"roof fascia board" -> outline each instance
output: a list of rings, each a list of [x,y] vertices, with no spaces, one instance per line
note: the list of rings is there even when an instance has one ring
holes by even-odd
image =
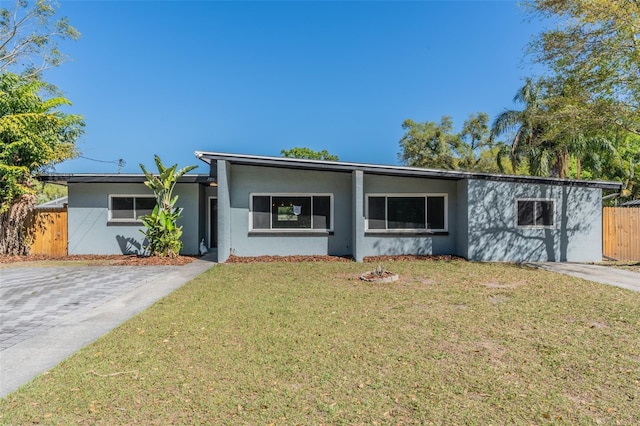
[[[36,176],[39,181],[50,183],[87,183],[142,183],[146,181],[145,174],[48,174]],[[207,183],[209,176],[201,174],[195,175],[187,175],[178,178],[177,183]]]
[[[488,180],[508,182],[540,184],[581,187],[588,187],[619,191],[623,188],[623,184],[618,182],[578,180],[546,177],[522,176],[480,173],[397,166],[315,160],[250,155],[230,154],[225,153],[196,151],[195,155],[199,159],[210,164],[214,161],[222,160],[231,162],[233,164],[288,168],[293,169],[318,170],[349,172],[356,170],[361,170],[366,173],[394,176],[419,177],[454,180],[469,179]]]

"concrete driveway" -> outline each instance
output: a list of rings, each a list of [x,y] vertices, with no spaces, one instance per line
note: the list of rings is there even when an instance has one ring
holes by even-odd
[[[616,268],[598,265],[575,263],[553,262],[536,262],[534,263],[529,263],[529,265],[539,268],[605,284],[611,285],[635,291],[640,291],[640,273]]]
[[[145,309],[155,302],[214,265],[212,256],[206,256],[187,265],[181,266],[72,266],[50,267],[13,267],[0,269],[0,397],[4,396],[56,365],[67,357]]]

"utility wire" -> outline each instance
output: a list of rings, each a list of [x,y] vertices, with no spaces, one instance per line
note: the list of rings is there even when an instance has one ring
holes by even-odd
[[[126,163],[125,160],[121,158],[117,160],[108,161],[106,160],[100,160],[87,157],[80,155],[77,157],[80,158],[96,162],[113,164],[117,164],[118,166],[118,172],[119,174],[122,168]]]
[[[108,163],[117,164],[123,161],[122,159],[110,161],[102,160],[95,159],[87,157],[81,155],[77,157],[92,161],[104,163]]]

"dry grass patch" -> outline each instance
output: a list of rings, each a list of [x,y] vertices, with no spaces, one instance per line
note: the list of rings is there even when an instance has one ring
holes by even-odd
[[[630,271],[640,273],[640,261],[608,261],[606,262],[599,263],[600,265],[605,266],[613,267]]]
[[[502,264],[483,264],[453,261],[387,262],[384,267],[400,274],[400,282],[384,284],[362,282],[357,278],[367,267],[356,263],[260,263],[217,266],[0,402],[1,424],[545,424],[636,424],[640,422],[640,338],[640,294],[543,271]]]

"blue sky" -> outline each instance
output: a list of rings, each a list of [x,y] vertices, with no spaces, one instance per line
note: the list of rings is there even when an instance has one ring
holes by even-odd
[[[74,60],[45,73],[45,79],[57,85],[74,104],[68,111],[85,116],[86,132],[78,143],[83,156],[102,161],[126,160],[122,173],[139,173],[139,162],[152,167],[155,153],[167,164],[199,164],[198,173],[208,172],[192,153],[197,150],[280,156],[280,150],[302,145],[317,150],[326,149],[344,161],[396,164],[404,119],[438,121],[442,115],[451,115],[458,129],[472,112],[485,111],[492,117],[513,106],[512,97],[532,70],[524,55],[526,44],[542,27],[529,20],[515,1],[331,2],[281,2],[61,1],[59,11],[83,34],[79,41],[60,45]],[[56,166],[57,173],[117,172],[117,165],[80,158]]]

